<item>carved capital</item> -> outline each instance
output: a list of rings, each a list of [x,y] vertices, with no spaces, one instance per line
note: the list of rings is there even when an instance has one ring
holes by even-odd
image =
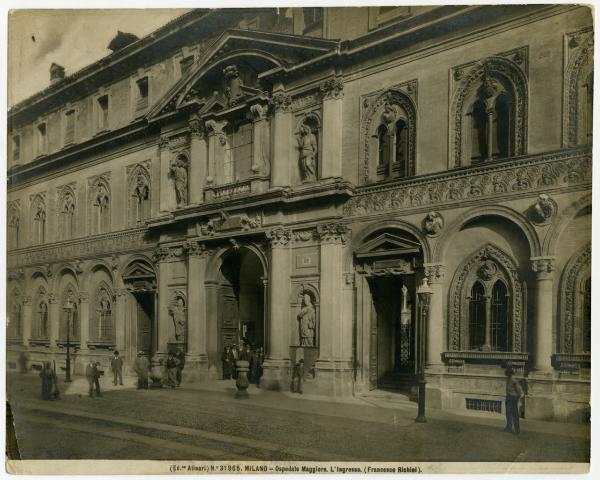
[[[196,118],[191,118],[193,119],[190,119],[188,124],[191,135],[194,137],[200,138],[200,139],[204,137],[205,133],[205,128],[204,124],[200,119]]]
[[[128,294],[129,293],[127,289],[123,288],[124,289],[117,289],[115,293],[117,300],[124,300]]]
[[[292,237],[292,233],[289,229],[282,227],[276,227],[266,232],[266,236],[270,243],[272,248],[284,247],[290,242]]]
[[[88,293],[84,291],[80,291],[79,294],[79,299],[80,303],[86,303],[89,301],[89,297]]]
[[[292,100],[291,95],[284,92],[278,92],[274,93],[270,100],[270,104],[275,112],[286,112],[290,111]]]
[[[159,139],[158,144],[159,148],[163,149],[164,148],[168,148],[169,146],[169,140],[168,136],[161,136]]]
[[[322,224],[317,227],[317,234],[322,244],[323,243],[340,243],[345,244],[347,237],[350,232],[347,226],[343,224],[337,223],[332,223],[330,224]]]
[[[338,99],[343,97],[343,93],[344,83],[340,77],[334,77],[324,81],[320,85],[320,89],[323,99]]]
[[[250,111],[252,115],[253,121],[256,122],[263,120],[265,120],[267,116],[267,108],[262,105],[258,104],[257,104],[250,106]]]
[[[48,296],[48,302],[51,304],[56,304],[58,301],[58,296],[54,293],[49,293]]]
[[[201,257],[205,256],[207,251],[205,244],[196,240],[188,240],[186,245],[188,254],[188,256],[193,257]]]
[[[547,279],[552,278],[552,273],[555,268],[555,259],[552,257],[536,257],[531,259],[531,265],[532,269],[537,275],[537,279]]]
[[[22,296],[22,302],[23,306],[30,306],[32,301],[32,297],[28,295],[24,295],[26,296]]]
[[[153,255],[153,260],[156,262],[162,262],[171,259],[171,253],[169,248],[163,246],[159,246],[154,250]]]
[[[446,270],[445,264],[436,264],[430,263],[432,264],[424,264],[424,272],[430,285],[442,283],[444,281]]]

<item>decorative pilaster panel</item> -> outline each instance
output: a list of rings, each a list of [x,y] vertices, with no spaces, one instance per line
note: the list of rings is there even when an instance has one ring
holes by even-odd
[[[208,147],[206,134],[203,123],[198,118],[192,118],[189,123],[191,135],[190,146],[190,177],[189,182],[190,194],[189,196],[191,204],[198,204],[203,202],[203,191],[205,184],[205,179],[207,175]]]
[[[275,187],[282,187],[290,185],[290,160],[292,133],[292,118],[291,107],[292,101],[290,95],[281,91],[273,94],[271,100],[271,104],[274,112],[273,143],[273,153],[271,173],[271,185]]]
[[[321,160],[321,178],[338,177],[342,177],[343,107],[343,83],[342,79],[338,77],[334,77],[320,84],[320,89],[323,99],[323,154]]]
[[[153,257],[158,264],[158,308],[157,331],[157,353],[166,355],[168,346],[169,336],[169,325],[170,319],[169,312],[170,294],[168,286],[170,268],[169,261],[171,255],[169,249],[161,246],[156,249]]]
[[[48,297],[49,309],[49,320],[50,330],[49,335],[50,347],[56,347],[56,343],[59,335],[59,331],[61,310],[61,306],[59,303],[59,298],[55,294],[51,293]]]
[[[23,346],[29,346],[29,338],[31,338],[32,318],[32,301],[31,296],[23,296],[22,305],[22,316],[23,320],[22,333]]]
[[[90,320],[90,316],[89,297],[87,292],[79,292],[80,310],[80,346],[82,350],[87,350],[88,346],[89,336]]]
[[[252,115],[253,119],[253,162],[251,167],[252,173],[257,175],[266,176],[270,174],[270,165],[269,132],[267,116],[267,107],[259,104],[255,104],[250,107],[250,111]]]
[[[217,184],[221,183],[223,170],[222,166],[224,158],[224,146],[227,145],[227,139],[223,129],[227,126],[227,121],[223,121],[219,122],[214,120],[209,120],[205,122],[206,130],[207,128],[208,142],[208,157],[206,183],[210,185],[216,182]]]
[[[552,367],[551,362],[551,358],[553,351],[552,345],[553,331],[552,324],[553,312],[553,274],[555,266],[554,258],[550,257],[536,257],[531,259],[532,269],[536,274],[535,321],[534,365],[536,370],[545,371],[550,371]]]
[[[426,362],[428,366],[437,365],[442,363],[441,356],[445,348],[444,341],[444,326],[443,303],[443,286],[446,270],[445,264],[424,264],[424,273],[433,292],[430,302],[430,306],[427,330],[427,357]]]
[[[205,279],[206,265],[209,254],[204,244],[197,241],[190,240],[187,245],[188,249],[188,350],[188,357],[193,360],[197,360],[201,362],[206,362],[207,358],[207,321],[206,302]]]
[[[116,345],[115,349],[123,354],[125,350],[126,314],[127,300],[129,293],[125,288],[120,288],[116,290],[115,315],[116,341]]]
[[[168,212],[175,203],[171,201],[172,193],[170,186],[169,175],[171,153],[168,147],[169,143],[168,138],[164,137],[161,137],[158,143],[160,163],[160,176],[159,209],[161,213]]]

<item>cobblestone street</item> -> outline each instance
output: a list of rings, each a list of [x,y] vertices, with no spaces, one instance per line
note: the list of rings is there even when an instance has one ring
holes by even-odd
[[[127,377],[125,386],[107,389],[102,398],[90,398],[85,395],[85,379],[78,378],[69,386],[60,381],[62,399],[54,401],[40,401],[38,379],[35,375],[13,376],[8,378],[8,396],[14,419],[20,459],[93,459],[228,460],[402,461],[587,462],[589,457],[589,427],[569,424],[523,421],[523,431],[518,437],[502,432],[505,420],[500,416],[489,418],[458,416],[434,410],[428,410],[428,424],[415,424],[416,405],[404,405],[394,408],[370,405],[359,398],[347,403],[336,403],[291,396],[281,392],[253,390],[248,400],[235,400],[234,385],[223,383],[219,391],[183,388],[142,391],[133,388],[133,379]]]

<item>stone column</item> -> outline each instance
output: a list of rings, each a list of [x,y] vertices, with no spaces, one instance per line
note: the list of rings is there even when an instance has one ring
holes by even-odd
[[[171,155],[169,148],[169,140],[165,137],[161,137],[158,145],[160,161],[160,178],[159,205],[159,209],[162,214],[171,210],[171,205],[172,187],[169,174]]]
[[[290,335],[289,331],[290,315],[289,306],[291,263],[291,252],[289,246],[291,239],[291,231],[282,227],[277,227],[267,232],[267,237],[270,241],[271,247],[271,255],[269,269],[269,306],[268,329],[269,339],[268,350],[264,364],[264,372],[261,382],[261,387],[276,390],[287,389],[289,381],[289,355]]]
[[[203,124],[198,118],[192,118],[189,123],[191,135],[190,154],[189,191],[190,204],[199,204],[203,202],[204,198],[203,193],[207,171],[208,148]]]
[[[204,244],[194,241],[188,241],[188,302],[187,321],[188,325],[187,334],[187,355],[185,373],[187,379],[194,379],[206,378],[208,374],[207,339],[207,320],[206,301],[205,278],[208,255]]]
[[[171,253],[168,248],[159,246],[155,251],[154,256],[155,261],[158,262],[158,298],[157,321],[157,357],[166,356],[168,347],[169,335],[169,315],[168,311],[170,299],[169,289],[168,287],[170,268],[169,262]]]
[[[118,288],[116,292],[115,313],[115,345],[116,343],[115,349],[120,352],[120,356],[124,357],[125,347],[126,314],[126,304],[128,293],[125,288]]]
[[[320,89],[323,97],[323,104],[322,155],[319,154],[321,178],[342,177],[343,113],[343,81],[338,76],[327,80],[320,85]]]
[[[50,347],[56,347],[59,334],[61,308],[58,297],[54,294],[50,294],[49,297],[49,335]]]
[[[31,338],[32,318],[32,300],[31,296],[24,296],[22,306],[22,318],[23,322],[22,327],[22,340],[24,346],[29,346],[29,338]]]
[[[204,123],[207,130],[208,140],[208,157],[207,166],[206,185],[219,184],[219,179],[221,176],[219,169],[222,165],[222,150],[223,150],[220,139],[226,135],[223,131],[227,124],[227,121],[218,122],[214,120],[209,120]]]
[[[537,257],[531,259],[532,265],[532,269],[536,274],[537,280],[536,284],[535,307],[535,319],[534,368],[539,371],[548,372],[552,370],[551,359],[553,351],[553,345],[552,341],[553,337],[553,282],[554,258],[550,257]]]
[[[442,365],[441,356],[444,350],[444,325],[443,302],[443,285],[446,269],[445,265],[440,263],[436,264],[424,264],[425,274],[428,280],[429,285],[433,292],[430,302],[429,317],[429,323],[427,326],[427,349],[426,366]]]
[[[253,156],[251,169],[253,174],[264,176],[269,175],[270,169],[268,133],[267,108],[259,104],[250,106],[250,110],[253,116]]]
[[[343,293],[344,284],[343,269],[343,248],[348,230],[344,224],[333,224],[319,225],[317,230],[321,241],[320,252],[320,297],[319,358],[315,364],[318,393],[329,395],[342,395],[352,393],[352,374],[351,357],[342,346],[351,343],[351,330],[345,328]],[[344,339],[343,335],[350,335],[350,339]]]
[[[291,152],[292,130],[291,96],[282,91],[273,94],[271,101],[274,112],[273,150],[271,170],[271,186],[276,187],[284,187],[290,185],[290,171],[291,163],[290,158]]]
[[[89,335],[89,300],[87,292],[79,292],[80,302],[79,311],[80,317],[80,351],[87,351],[88,347]]]

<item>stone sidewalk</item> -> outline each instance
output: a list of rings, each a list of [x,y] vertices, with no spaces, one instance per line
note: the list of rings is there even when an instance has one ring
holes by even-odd
[[[285,410],[346,418],[351,418],[374,422],[398,425],[407,425],[412,423],[417,413],[417,404],[406,400],[404,396],[383,392],[370,395],[343,398],[296,394],[286,391],[271,391],[258,388],[254,385],[249,385],[247,399],[235,399],[236,389],[234,380],[209,380],[200,383],[182,384],[181,391],[205,391],[218,396],[224,401],[242,402],[263,407],[275,407]],[[590,436],[590,426],[586,425],[521,419],[521,431],[586,438]],[[463,414],[428,408],[426,414],[431,421],[440,420],[486,426],[502,429],[505,424],[505,416],[496,414]],[[88,383],[84,377],[75,377],[70,384],[59,383],[62,395],[77,395],[84,396],[88,394]],[[101,377],[101,387],[103,391],[108,391],[134,389],[136,385],[136,378],[132,376],[124,376],[124,386],[114,386],[111,377]]]

